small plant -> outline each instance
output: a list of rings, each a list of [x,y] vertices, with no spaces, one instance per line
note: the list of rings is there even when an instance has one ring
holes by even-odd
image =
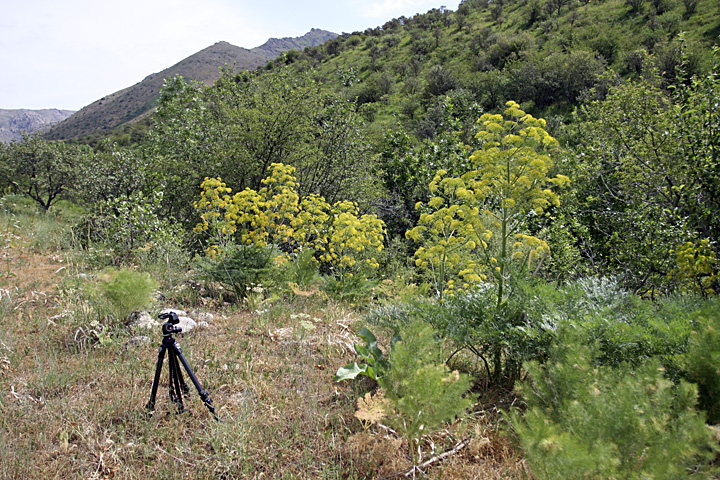
[[[449,369],[444,362],[442,342],[438,340],[435,330],[427,323],[415,322],[401,330],[399,339],[393,345],[388,357],[389,368],[377,381],[385,392],[385,396],[392,408],[387,409],[387,422],[408,440],[412,462],[415,466],[421,455],[420,436],[436,430],[445,422],[463,413],[474,401],[473,396],[467,393],[471,385],[469,376]]]
[[[211,280],[218,282],[227,288],[231,289],[237,298],[244,299],[254,287],[259,287],[268,276],[272,265],[273,250],[268,247],[262,247],[255,245],[228,245],[222,252],[217,255],[203,258],[199,260],[199,265],[204,274]]]
[[[130,269],[125,268],[120,270],[110,269],[106,270],[101,276],[98,288],[100,294],[108,302],[112,315],[118,320],[124,320],[132,312],[142,309],[152,302],[152,295],[158,284],[147,275]]]
[[[388,364],[374,334],[366,328],[362,328],[358,334],[366,343],[364,346],[356,344],[354,347],[357,354],[364,359],[366,363],[360,365],[356,362],[351,363],[338,370],[334,377],[337,382],[350,379],[354,379],[359,375],[365,375],[377,381],[384,373],[388,369]],[[396,340],[395,336],[392,340]]]

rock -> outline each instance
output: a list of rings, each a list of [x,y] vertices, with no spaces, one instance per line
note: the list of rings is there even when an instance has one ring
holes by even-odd
[[[192,316],[195,318],[198,323],[203,322],[210,324],[214,319],[214,318],[213,314],[205,312],[192,312]]]
[[[183,333],[187,333],[189,332],[198,326],[197,322],[191,318],[186,316],[178,316],[179,322],[177,326],[181,328]]]
[[[179,317],[183,316],[187,317],[188,313],[184,311],[176,309],[168,308],[161,310],[160,314],[168,313],[173,312],[179,316]]]
[[[136,330],[154,330],[160,327],[161,323],[154,319],[149,313],[144,311],[134,312],[129,316],[129,321],[125,324]]]
[[[135,348],[150,345],[152,341],[150,337],[146,336],[135,336],[128,340],[125,345],[127,349],[131,347]]]

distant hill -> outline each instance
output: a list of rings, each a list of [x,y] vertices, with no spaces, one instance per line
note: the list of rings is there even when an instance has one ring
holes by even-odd
[[[301,37],[294,38],[270,39],[264,45],[251,49],[241,48],[222,41],[200,51],[161,72],[152,74],[137,84],[106,96],[83,108],[49,130],[45,135],[48,139],[69,139],[109,132],[123,125],[143,119],[153,111],[157,97],[166,79],[176,76],[182,76],[189,80],[201,81],[209,86],[220,77],[219,67],[226,65],[235,65],[236,70],[248,70],[257,68],[286,51],[322,44],[329,40],[336,38],[338,34],[318,29],[313,29]]]
[[[13,140],[20,140],[22,131],[30,134],[46,130],[53,125],[58,123],[72,115],[75,111],[69,110],[47,109],[38,110],[22,109],[0,109],[0,142],[9,142]]]

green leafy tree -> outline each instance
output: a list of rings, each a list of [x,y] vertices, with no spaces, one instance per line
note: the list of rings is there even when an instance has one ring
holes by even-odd
[[[118,197],[129,197],[137,191],[147,191],[151,188],[151,174],[148,163],[140,148],[121,147],[116,144],[108,144],[89,158],[90,161],[84,162],[76,183],[73,187],[73,196],[84,205],[93,206],[97,203]]]
[[[621,273],[627,286],[637,292],[648,294],[685,286],[691,273],[686,255],[679,255],[690,244],[700,245],[707,240],[705,247],[716,251],[720,225],[716,214],[720,189],[720,151],[717,146],[720,139],[720,113],[716,101],[720,85],[718,78],[720,71],[717,60],[712,73],[683,80],[671,97],[647,81],[633,82],[611,88],[606,100],[594,102],[584,107],[576,155],[580,158],[575,207],[591,238],[589,256],[601,271],[612,274]],[[716,265],[710,271],[696,264],[695,273],[703,275],[706,282],[716,274]],[[704,286],[707,292],[717,290],[713,281]]]
[[[287,68],[281,68],[259,75],[244,73],[236,74],[225,68],[220,79],[208,90],[178,78],[168,84],[159,100],[157,121],[151,135],[153,151],[161,181],[173,195],[168,199],[178,216],[186,220],[192,219],[192,193],[205,177],[219,177],[240,191],[249,188],[258,192],[271,164],[282,163],[294,166],[303,190],[298,192],[302,196],[311,193],[322,195],[331,202],[350,197],[360,197],[371,189],[372,179],[366,174],[373,159],[363,133],[362,126],[351,105],[330,94],[324,93],[308,72],[295,73]]]
[[[3,157],[0,172],[5,182],[13,189],[30,197],[45,211],[49,210],[64,194],[68,194],[76,184],[79,178],[82,167],[87,161],[91,153],[88,148],[67,144],[63,142],[53,142],[47,141],[37,136],[29,136],[24,134],[22,140],[11,142],[2,152]]]

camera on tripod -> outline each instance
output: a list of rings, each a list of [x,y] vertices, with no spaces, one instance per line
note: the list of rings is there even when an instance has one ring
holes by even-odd
[[[168,367],[169,373],[168,384],[170,401],[176,404],[178,414],[186,410],[182,398],[183,393],[188,394],[189,388],[184,379],[181,370],[182,365],[196,389],[201,399],[215,419],[219,421],[208,393],[203,389],[182,353],[179,345],[173,337],[173,334],[182,332],[182,327],[175,326],[180,322],[178,315],[171,311],[160,314],[158,318],[165,321],[162,326],[163,339],[159,348],[155,374],[151,389],[150,399],[146,406],[147,410],[152,413],[155,409],[156,396],[164,358],[168,352]]]
[[[175,325],[179,324],[179,318],[177,314],[173,311],[159,314],[159,319],[164,319],[168,320],[162,325],[162,332],[164,337],[167,337],[173,334],[182,333],[182,328]]]

